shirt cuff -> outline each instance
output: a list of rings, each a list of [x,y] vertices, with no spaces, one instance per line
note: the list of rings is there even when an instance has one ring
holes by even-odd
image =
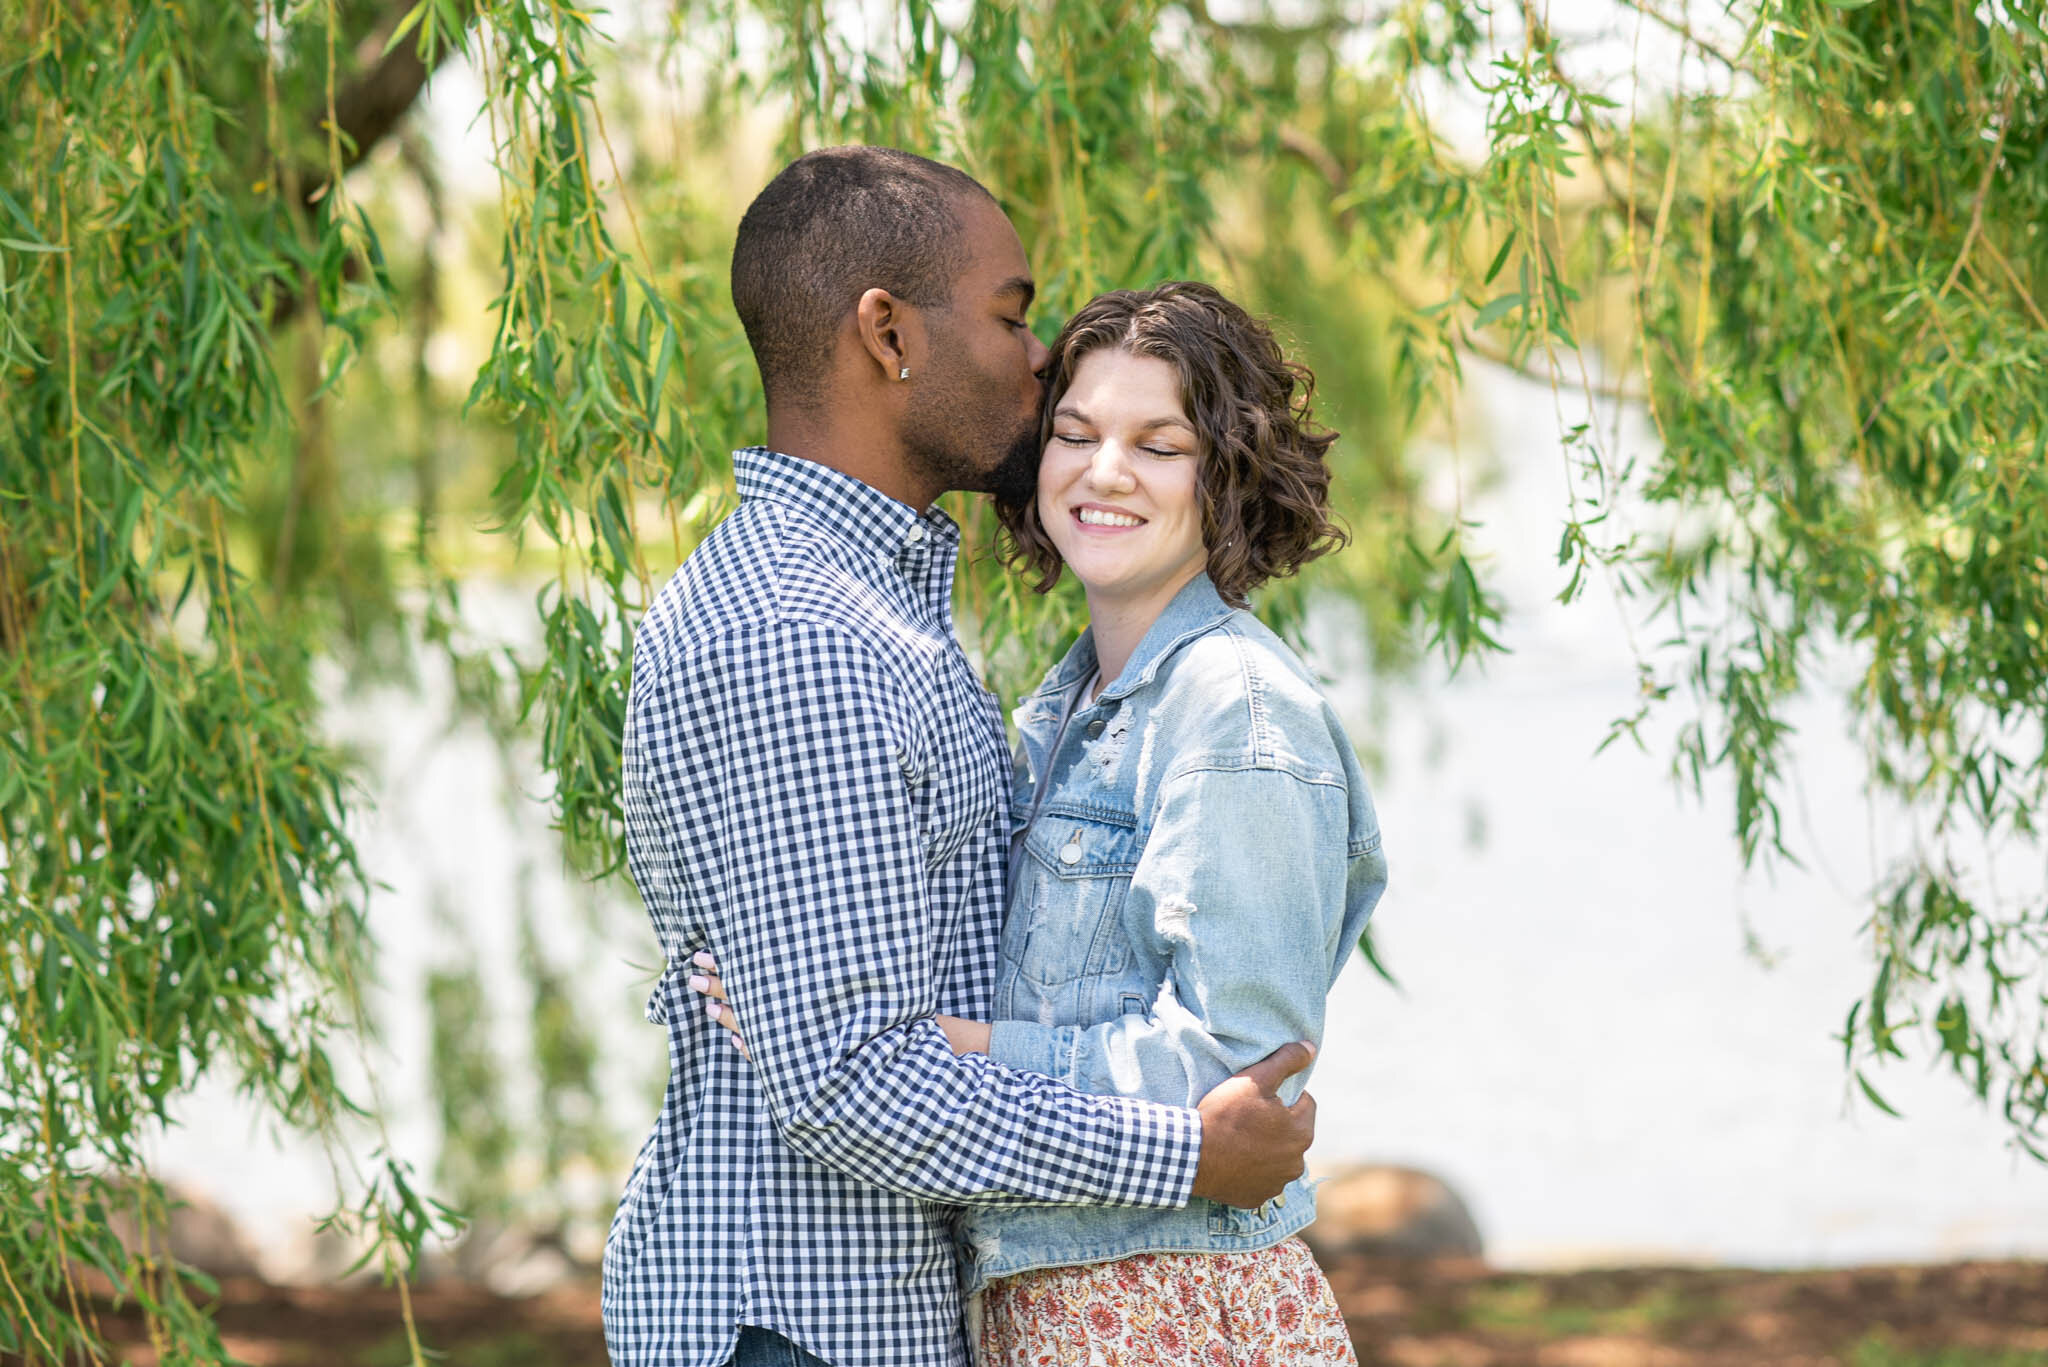
[[[1123,1149],[1113,1166],[1118,1175],[1110,1204],[1169,1209],[1185,1206],[1191,1198],[1202,1145],[1202,1122],[1197,1109],[1114,1095],[1109,1101],[1122,1113]],[[1081,1032],[1076,1026],[1048,1026],[1016,1019],[993,1022],[987,1052],[992,1062],[1006,1067],[1040,1073],[1075,1087],[1075,1055]]]
[[[1010,1068],[1032,1071],[1052,1077],[1070,1086],[1076,1085],[1072,1073],[1076,1028],[1071,1026],[1051,1026],[1016,1020],[999,1020],[992,1023],[987,1052],[992,1061]]]
[[[1136,1206],[1173,1209],[1189,1204],[1200,1160],[1203,1132],[1200,1114],[1194,1109],[1121,1097],[1116,1100],[1127,1109],[1125,1128],[1130,1143],[1123,1170],[1125,1181],[1119,1202]]]

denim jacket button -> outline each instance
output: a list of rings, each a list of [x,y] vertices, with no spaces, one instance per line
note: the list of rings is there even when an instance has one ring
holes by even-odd
[[[1097,718],[1089,723],[1086,729],[1087,735],[1091,738],[1100,738],[1106,727],[1105,719]]]
[[[1059,850],[1059,857],[1062,863],[1070,866],[1078,863],[1082,855],[1082,850],[1078,840],[1072,840]]]

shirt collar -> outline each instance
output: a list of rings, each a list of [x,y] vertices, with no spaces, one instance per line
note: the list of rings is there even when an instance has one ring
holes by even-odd
[[[1149,683],[1164,663],[1180,646],[1208,631],[1235,611],[1218,594],[1206,573],[1200,571],[1174,597],[1149,628],[1118,677],[1110,682],[1095,700],[1099,705],[1115,702]],[[1039,696],[1059,696],[1086,681],[1098,666],[1092,628],[1086,629],[1062,661],[1053,670],[1039,690]]]
[[[740,500],[764,499],[801,511],[856,547],[893,563],[906,551],[925,546],[934,538],[947,545],[958,541],[958,525],[936,505],[924,514],[859,480],[817,462],[754,445],[733,452],[735,487]]]

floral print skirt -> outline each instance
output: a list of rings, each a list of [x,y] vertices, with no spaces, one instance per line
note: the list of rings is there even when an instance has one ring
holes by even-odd
[[[1107,1263],[1046,1269],[993,1280],[985,1291],[979,1320],[977,1360],[982,1367],[1357,1367],[1345,1324],[1328,1284],[1305,1244],[1296,1237],[1269,1249],[1246,1253],[1146,1253]]]

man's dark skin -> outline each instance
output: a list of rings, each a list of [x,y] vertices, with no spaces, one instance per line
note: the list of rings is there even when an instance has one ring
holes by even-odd
[[[952,203],[962,222],[966,259],[947,307],[920,307],[877,287],[865,292],[836,335],[826,378],[808,405],[769,396],[766,437],[769,448],[831,467],[921,511],[950,489],[986,492],[1030,467],[1037,448],[1042,387],[1038,374],[1050,356],[1026,324],[1035,289],[1020,238],[1000,208],[981,196],[962,192]],[[1202,1141],[1193,1195],[1248,1209],[1272,1198],[1304,1170],[1304,1155],[1313,1137],[1315,1102],[1307,1093],[1289,1107],[1276,1096],[1279,1083],[1311,1063],[1313,1046],[1296,1041],[1221,1083],[1201,1100]],[[731,1028],[734,1013],[720,1009],[719,1020]],[[710,996],[722,997],[722,985],[712,980]]]

